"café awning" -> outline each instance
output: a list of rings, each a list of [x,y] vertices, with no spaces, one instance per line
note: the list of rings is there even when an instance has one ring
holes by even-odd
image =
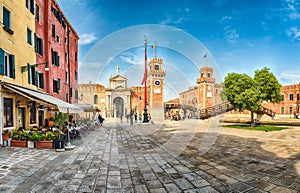
[[[4,86],[6,88],[21,95],[30,99],[30,100],[41,101],[47,104],[49,104],[49,103],[57,107],[59,111],[59,112],[66,113],[82,113],[84,112],[83,109],[74,105],[61,100],[51,96],[47,93],[30,89],[12,84],[8,83],[5,83]]]

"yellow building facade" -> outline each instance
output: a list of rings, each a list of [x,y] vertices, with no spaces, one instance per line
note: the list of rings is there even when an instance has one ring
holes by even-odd
[[[0,132],[5,129],[12,129],[25,128],[25,125],[29,125],[33,123],[33,119],[30,115],[31,107],[29,104],[29,99],[9,89],[5,88],[4,84],[13,84],[28,88],[35,89],[35,86],[28,84],[28,72],[22,72],[21,67],[36,63],[36,56],[34,46],[35,20],[34,9],[35,4],[33,0],[23,1],[0,0],[1,9],[0,10],[0,20],[1,24],[0,33],[0,97],[1,110],[0,113]],[[32,115],[37,118],[37,112]]]

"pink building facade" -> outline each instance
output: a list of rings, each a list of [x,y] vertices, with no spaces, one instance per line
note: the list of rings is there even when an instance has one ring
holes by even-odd
[[[56,0],[36,0],[35,11],[35,18],[36,20],[35,24],[36,28],[35,39],[36,63],[38,64],[36,71],[29,72],[28,79],[31,83],[36,85],[38,89],[44,91],[57,98],[70,103],[78,103],[78,43],[79,37],[76,32],[67,19],[60,8]]]

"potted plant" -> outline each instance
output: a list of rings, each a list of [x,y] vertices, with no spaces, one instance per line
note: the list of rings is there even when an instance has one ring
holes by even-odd
[[[41,133],[40,131],[33,131],[35,132],[31,132],[28,137],[29,138],[28,143],[28,148],[33,148],[35,147],[35,143],[40,141],[41,139],[42,134]]]
[[[11,138],[12,138],[11,142],[11,146],[21,147],[25,147],[27,146],[27,142],[28,134],[27,132],[17,131],[19,130],[13,130],[12,133]]]
[[[53,147],[53,141],[55,138],[56,137],[54,133],[52,132],[46,132],[46,133],[41,135],[41,140],[37,142],[36,143],[36,148],[41,148],[52,149]]]
[[[8,129],[4,129],[6,130],[3,130],[2,135],[3,145],[4,147],[4,142],[6,142],[6,146],[8,146],[8,141],[10,137],[10,131]]]
[[[2,135],[2,140],[4,141],[8,141],[8,140],[10,137],[10,133],[8,129],[4,129],[6,130],[3,130]]]

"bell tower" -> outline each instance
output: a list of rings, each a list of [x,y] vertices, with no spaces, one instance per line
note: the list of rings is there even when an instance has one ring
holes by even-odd
[[[207,66],[200,69],[200,78],[197,79],[198,89],[198,98],[199,104],[198,108],[200,109],[210,107],[214,105],[214,93],[215,87],[214,89],[215,83],[215,79],[213,75],[213,68]]]
[[[148,79],[147,83],[150,89],[150,100],[148,104],[149,104],[151,117],[153,120],[159,121],[163,120],[164,116],[163,106],[164,98],[164,80],[166,75],[166,71],[164,71],[162,67],[163,63],[163,59],[157,58],[152,58],[149,63],[148,70]]]

